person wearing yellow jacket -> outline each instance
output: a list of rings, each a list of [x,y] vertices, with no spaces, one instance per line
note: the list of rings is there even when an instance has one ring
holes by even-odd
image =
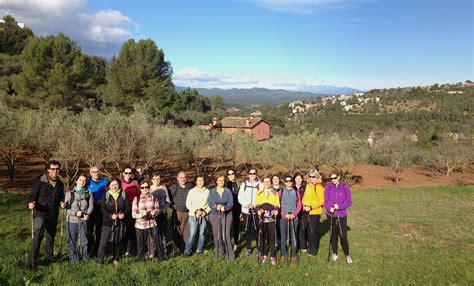
[[[311,169],[308,174],[308,181],[302,200],[303,209],[302,220],[302,228],[303,234],[307,237],[308,245],[307,249],[310,256],[314,256],[317,254],[319,247],[319,243],[320,237],[317,237],[320,219],[323,213],[324,199],[324,188],[322,184],[322,177],[316,169]]]
[[[259,233],[258,242],[260,263],[265,263],[267,259],[266,246],[268,242],[270,256],[270,262],[272,265],[276,265],[276,259],[275,240],[277,217],[279,211],[280,205],[278,193],[274,191],[271,185],[271,176],[265,176],[263,180],[263,187],[257,191],[255,203],[259,219]]]

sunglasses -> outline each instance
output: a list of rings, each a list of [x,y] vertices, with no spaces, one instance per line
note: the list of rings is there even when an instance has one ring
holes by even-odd
[[[127,175],[131,175],[133,173],[131,172],[124,172],[123,174]]]
[[[147,186],[144,186],[140,187],[140,189],[148,189],[151,187]]]
[[[289,180],[285,180],[285,182],[292,182],[292,180],[290,178]]]
[[[316,176],[311,176],[310,174],[309,178],[316,178]]]
[[[258,173],[254,172],[250,172],[252,173],[249,173],[249,175],[256,175]]]
[[[235,175],[235,173],[228,173],[229,177],[231,175]]]
[[[337,179],[339,177],[331,177],[331,180]]]

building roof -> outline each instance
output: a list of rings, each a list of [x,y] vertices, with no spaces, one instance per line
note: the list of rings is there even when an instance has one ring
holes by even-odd
[[[252,128],[262,121],[269,125],[266,121],[261,118],[257,118],[239,117],[227,117],[223,119],[222,119],[220,123],[222,124],[222,128]],[[249,124],[247,125],[247,120]]]

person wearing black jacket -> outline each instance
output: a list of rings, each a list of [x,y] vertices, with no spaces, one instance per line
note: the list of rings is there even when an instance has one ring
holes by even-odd
[[[305,228],[304,230],[303,225],[302,218],[303,212],[300,212],[298,216],[298,225],[299,249],[304,252],[306,252],[308,243],[305,236]],[[293,188],[299,193],[301,199],[304,195],[306,185],[304,181],[304,176],[300,173],[295,173],[293,177],[293,181],[294,185]]]
[[[61,165],[57,160],[51,160],[46,165],[46,173],[36,179],[28,196],[28,208],[33,211],[33,223],[34,233],[32,245],[28,259],[28,265],[31,269],[35,269],[39,254],[40,246],[46,230],[45,256],[45,260],[48,264],[53,261],[53,251],[59,212],[59,207],[65,208],[64,197],[64,185],[60,178],[59,173]]]
[[[227,178],[226,187],[232,192],[233,200],[234,204],[232,210],[232,230],[234,241],[234,247],[233,249],[235,253],[239,240],[240,224],[241,206],[238,202],[239,185],[236,180],[235,170],[229,169],[227,172]]]
[[[124,191],[120,189],[121,182],[120,179],[112,179],[107,186],[107,191],[103,200],[101,200],[101,207],[103,218],[100,242],[98,251],[97,264],[103,264],[107,244],[112,234],[114,238],[112,242],[113,248],[113,265],[117,266],[121,258],[122,246],[123,246],[122,239],[124,233],[125,221],[126,216],[130,215],[131,211],[131,204]]]
[[[184,171],[180,171],[177,176],[177,184],[172,185],[169,189],[170,193],[171,202],[171,206],[173,210],[172,215],[172,220],[171,225],[173,232],[174,252],[184,251],[185,241],[189,237],[188,222],[188,213],[189,211],[186,206],[186,201],[189,191],[192,187],[186,180],[186,175]]]

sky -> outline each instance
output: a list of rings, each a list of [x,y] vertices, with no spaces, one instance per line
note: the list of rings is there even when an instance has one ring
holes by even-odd
[[[319,85],[345,86],[363,90],[457,82],[474,79],[474,0],[239,0],[4,0],[0,0],[0,15],[11,14],[19,22],[25,23],[37,35],[64,33],[77,42],[85,53],[102,56],[109,59],[119,51],[122,43],[128,39],[152,39],[164,51],[166,60],[170,61],[174,71],[173,80],[176,85],[194,87],[243,88],[260,87],[310,91]]]

